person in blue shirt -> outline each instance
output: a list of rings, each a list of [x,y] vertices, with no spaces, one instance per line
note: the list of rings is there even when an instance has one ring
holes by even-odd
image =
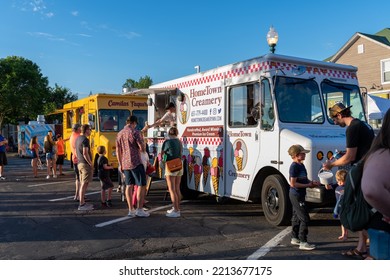
[[[299,250],[311,250],[315,249],[315,245],[307,243],[308,225],[310,221],[310,217],[305,204],[306,188],[310,188],[321,185],[316,181],[312,181],[307,178],[307,171],[303,163],[306,156],[310,151],[305,149],[300,145],[296,144],[291,146],[288,150],[289,155],[292,157],[293,161],[289,170],[289,180],[290,186],[289,197],[293,208],[292,223],[292,232],[291,245],[299,245]]]
[[[344,194],[344,185],[348,171],[347,171],[343,169],[339,169],[336,173],[335,178],[336,176],[337,185],[335,188],[336,204],[333,213],[334,218],[339,218],[341,210],[342,199]],[[348,231],[341,223],[341,234],[338,238],[338,239],[343,241],[347,240],[348,236]]]

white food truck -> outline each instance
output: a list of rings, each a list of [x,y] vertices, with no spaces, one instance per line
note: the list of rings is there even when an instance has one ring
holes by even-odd
[[[182,180],[182,193],[186,195],[195,191],[213,194],[219,199],[226,197],[251,202],[261,202],[264,214],[268,222],[274,225],[289,224],[291,216],[291,205],[288,198],[289,186],[289,168],[292,160],[287,151],[292,144],[299,144],[311,151],[306,157],[305,163],[309,179],[318,180],[318,175],[324,161],[332,157],[336,149],[345,150],[345,129],[335,125],[328,115],[328,108],[341,101],[347,106],[352,105],[352,115],[365,121],[365,115],[356,73],[357,67],[273,54],[268,54],[263,56],[224,66],[154,85],[148,89],[140,90],[149,95],[148,123],[151,124],[164,115],[166,105],[173,101],[176,105],[176,120],[180,138],[183,144],[183,161],[185,170]],[[147,137],[151,152],[161,161],[160,151],[170,125],[166,125],[148,130]],[[335,195],[322,186],[318,188],[308,189],[306,200],[313,203],[324,203]],[[160,164],[159,173],[163,177],[163,164]]]

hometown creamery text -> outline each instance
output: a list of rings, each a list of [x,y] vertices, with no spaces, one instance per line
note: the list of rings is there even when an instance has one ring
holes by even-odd
[[[205,88],[201,90],[191,89],[190,92],[190,98],[192,99],[191,104],[194,107],[206,105],[215,105],[220,106],[222,99],[222,97],[211,97],[208,95],[218,94],[222,93],[222,87],[214,87],[206,86]]]

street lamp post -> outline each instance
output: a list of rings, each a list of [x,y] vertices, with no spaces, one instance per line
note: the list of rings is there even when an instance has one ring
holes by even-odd
[[[270,46],[270,50],[273,54],[275,51],[275,46],[277,45],[278,39],[278,34],[274,28],[275,27],[271,26],[266,38],[267,38],[268,45]]]

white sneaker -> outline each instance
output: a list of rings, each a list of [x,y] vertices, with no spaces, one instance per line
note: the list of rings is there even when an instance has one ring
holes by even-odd
[[[86,204],[85,202],[85,204],[81,206],[79,204],[78,210],[81,211],[89,211],[94,209],[93,205],[91,204]]]
[[[298,245],[299,247],[300,243],[300,240],[296,238],[291,238],[291,244],[294,245]]]
[[[6,177],[0,176],[1,181],[2,180],[6,180]]]
[[[180,217],[181,213],[180,215],[180,211],[172,211],[171,213],[167,213],[166,216],[167,217],[173,218],[177,218]]]
[[[46,179],[50,179],[50,175],[48,175],[47,174]]]
[[[53,175],[53,178],[57,178],[57,175]]]
[[[299,249],[302,250],[312,250],[316,248],[315,245],[310,244],[307,242],[300,242]]]
[[[134,210],[129,210],[128,215],[127,216],[131,217],[135,217],[136,215],[136,211]]]
[[[139,217],[149,217],[150,215],[150,213],[146,212],[142,209],[136,209],[135,215]]]
[[[174,207],[172,207],[172,208],[166,211],[166,213],[170,214],[171,213],[174,211]]]

